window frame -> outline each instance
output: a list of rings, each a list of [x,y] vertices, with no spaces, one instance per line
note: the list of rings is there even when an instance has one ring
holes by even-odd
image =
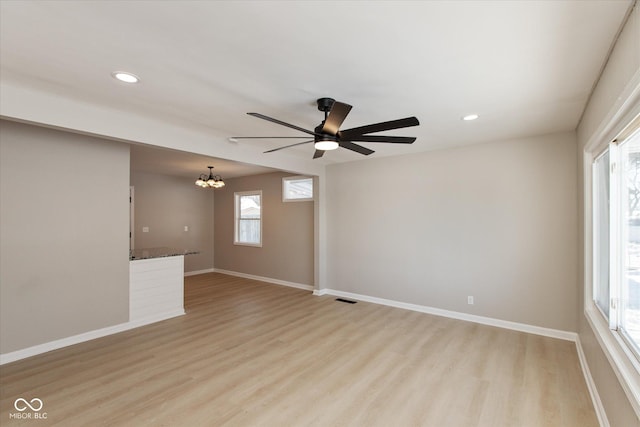
[[[263,243],[263,203],[262,190],[254,190],[250,191],[234,192],[234,245],[257,247],[262,247]],[[260,216],[257,220],[259,221],[259,229],[260,231],[258,243],[241,241],[239,238],[240,230],[240,221],[244,219],[239,215],[241,214],[240,209],[241,198],[245,196],[260,196]],[[246,220],[250,218],[243,218]]]
[[[619,110],[615,116],[606,125],[593,135],[585,146],[583,153],[584,225],[584,302],[584,314],[599,345],[610,364],[636,414],[640,417],[640,360],[622,330],[611,329],[608,319],[594,301],[595,277],[595,264],[596,244],[594,211],[596,202],[595,197],[593,166],[597,158],[614,144],[614,151],[618,150],[616,137],[621,142],[620,135],[624,134],[633,123],[637,123],[640,118],[640,105],[631,106],[627,105],[628,109],[624,111]],[[616,224],[610,232],[617,234]],[[610,151],[610,165],[613,157]],[[610,212],[610,217],[615,216],[614,212]],[[610,294],[618,291],[610,289]],[[620,190],[611,185],[614,191]],[[611,243],[617,249],[619,245]],[[610,261],[610,269],[614,265]],[[613,253],[609,256],[613,260]],[[611,199],[615,196],[610,194]]]
[[[611,174],[612,154],[608,145],[592,160],[592,174],[591,178],[592,182],[592,234],[593,238],[592,265],[593,282],[592,289],[592,300],[596,308],[604,318],[608,320],[610,329],[615,329],[615,325],[612,320],[615,316],[615,311],[611,306],[611,296],[612,292],[611,285],[612,263],[615,259],[615,255],[611,250],[612,243],[611,241],[612,237],[615,233],[611,226],[611,220],[612,216],[611,207],[612,196],[611,191]],[[598,179],[599,171],[598,166],[606,166],[607,175],[609,179],[607,187],[607,194],[609,198],[609,203],[607,215],[608,217],[606,224],[607,238],[606,252],[607,256],[606,264],[607,268],[606,275],[608,281],[607,286],[607,299],[606,304],[607,313],[598,303],[597,298],[600,294],[600,284],[597,279],[601,276],[600,266],[601,264],[600,256],[602,249],[600,243],[600,234],[596,228],[601,225],[600,214],[600,210],[598,205],[599,197],[598,191],[600,184]],[[599,165],[598,162],[606,157],[607,155],[607,160],[606,164]]]
[[[591,180],[597,185],[595,163],[607,154],[609,162],[607,166],[609,181],[608,227],[609,231],[608,242],[608,281],[607,304],[608,314],[596,302],[596,296],[599,285],[598,280],[598,263],[596,259],[600,249],[597,238],[596,228],[599,223],[596,213],[599,209],[595,186],[593,196],[593,231],[594,236],[593,255],[594,278],[592,290],[592,298],[601,314],[608,323],[609,329],[618,332],[628,345],[636,360],[640,363],[640,354],[637,350],[637,345],[627,341],[623,327],[622,308],[624,302],[623,293],[623,281],[625,264],[623,259],[624,247],[626,243],[624,235],[625,223],[622,195],[624,183],[622,172],[624,159],[621,144],[614,140],[608,146],[603,153],[594,159],[594,175]],[[638,369],[640,373],[640,364]]]
[[[290,176],[282,178],[282,201],[286,203],[291,202],[302,202],[313,201],[315,196],[315,192],[314,183],[313,177],[307,176],[299,175],[297,176]],[[311,189],[312,193],[311,197],[305,198],[287,198],[286,195],[287,193],[286,188],[287,182],[292,181],[301,181],[303,180],[309,180],[311,183]]]

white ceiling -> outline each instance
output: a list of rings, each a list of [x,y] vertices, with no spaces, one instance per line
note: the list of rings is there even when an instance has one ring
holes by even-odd
[[[176,176],[193,179],[194,183],[201,174],[209,175],[208,166],[214,166],[213,175],[221,175],[224,180],[237,177],[273,172],[274,169],[245,163],[205,156],[187,152],[160,148],[136,144],[131,144],[131,170],[135,172],[150,173]]]
[[[312,130],[323,118],[314,101],[325,95],[354,106],[343,128],[417,115],[422,125],[390,133],[418,137],[414,145],[366,144],[377,157],[572,130],[576,128],[592,88],[632,1],[376,1],[372,2],[326,1],[5,1],[0,2],[0,77],[2,82],[68,98],[74,98],[194,129],[211,129],[212,135],[239,136],[293,136],[301,133],[249,116],[245,112],[258,112]],[[363,159],[363,156],[340,148],[315,161],[326,164]],[[258,152],[294,142],[290,140],[242,140],[236,143]],[[313,154],[312,143],[263,156],[297,156],[308,160]],[[130,87],[111,78],[114,70],[126,70],[141,76],[141,83]],[[211,159],[191,158],[193,169],[205,169]],[[466,123],[459,118],[470,113],[479,113],[481,119]],[[155,167],[162,167],[168,156],[157,155]],[[231,144],[216,138],[211,144]]]

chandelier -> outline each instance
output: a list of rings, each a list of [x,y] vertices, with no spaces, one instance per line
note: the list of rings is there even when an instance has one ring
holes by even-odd
[[[196,180],[195,184],[201,187],[206,188],[221,188],[225,186],[225,183],[220,175],[213,175],[212,170],[214,166],[208,166],[209,170],[209,175],[203,174]]]

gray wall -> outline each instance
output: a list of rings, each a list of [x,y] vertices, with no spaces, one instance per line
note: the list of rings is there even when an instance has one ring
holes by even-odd
[[[0,122],[0,299],[0,353],[6,353],[128,321],[128,224],[129,150],[128,145],[75,134],[4,121]]]
[[[593,94],[577,131],[579,147],[579,168],[578,177],[579,183],[580,219],[579,251],[582,256],[586,251],[583,233],[585,227],[584,208],[584,173],[583,169],[584,147],[601,126],[608,125],[609,114],[619,108],[619,98],[627,86],[640,73],[640,11],[637,6],[622,32],[601,78]],[[638,425],[638,419],[611,366],[600,346],[584,314],[584,286],[591,286],[591,283],[585,281],[585,265],[581,255],[579,264],[578,299],[578,332],[588,365],[611,426],[625,426]]]
[[[333,165],[327,168],[328,288],[443,309],[568,331],[576,331],[577,198],[576,179],[576,137],[572,132],[519,140],[481,144],[466,147]],[[474,296],[475,305],[467,305],[467,296]]]
[[[157,174],[131,173],[131,184],[134,188],[135,248],[144,248],[166,246],[178,249],[200,250],[198,255],[189,255],[185,257],[185,272],[213,269],[214,233],[214,190],[206,190],[196,186],[193,179]],[[149,232],[142,233],[143,226],[149,227]],[[189,231],[184,231],[184,226],[188,226]]]
[[[295,175],[288,173],[278,172],[226,180],[226,188],[215,193],[215,268],[287,281],[307,285],[313,285],[314,271],[314,202],[282,202],[282,177]],[[262,190],[263,228],[263,247],[234,245],[234,192],[246,191]]]

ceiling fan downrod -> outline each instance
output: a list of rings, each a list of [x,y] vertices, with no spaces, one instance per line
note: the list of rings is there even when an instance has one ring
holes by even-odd
[[[325,120],[326,121],[329,112],[333,106],[335,102],[335,99],[326,97],[321,98],[317,99],[317,109],[324,112]]]

